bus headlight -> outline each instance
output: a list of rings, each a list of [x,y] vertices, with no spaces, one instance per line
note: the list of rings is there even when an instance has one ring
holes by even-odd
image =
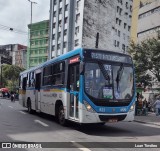
[[[94,113],[95,113],[95,111],[91,106],[89,103],[84,100],[84,104],[87,110],[88,111]]]
[[[129,111],[132,112],[130,111],[134,111],[135,107],[135,104],[132,104]]]

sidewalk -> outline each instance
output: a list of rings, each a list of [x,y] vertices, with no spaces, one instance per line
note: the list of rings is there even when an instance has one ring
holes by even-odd
[[[149,111],[148,116],[135,116],[135,117],[134,121],[137,122],[142,123],[146,123],[160,126],[160,115],[158,116],[155,115],[155,113],[150,112]]]

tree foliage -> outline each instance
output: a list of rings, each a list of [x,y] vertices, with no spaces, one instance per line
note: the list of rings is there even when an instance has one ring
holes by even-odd
[[[158,82],[160,82],[160,41],[156,40],[158,39],[152,38],[154,39],[148,39],[138,44],[136,44],[133,42],[131,42],[129,50],[129,52],[133,58],[133,59],[135,66],[135,70],[137,78],[137,82],[143,83],[145,86],[150,84],[152,75],[155,77]]]
[[[18,84],[18,81],[20,72],[24,71],[24,69],[14,65],[3,65],[2,68],[2,73],[3,81],[3,85],[4,83],[6,87],[7,86],[11,88],[9,89],[14,89],[14,86],[15,88]],[[5,83],[4,82],[5,80]]]

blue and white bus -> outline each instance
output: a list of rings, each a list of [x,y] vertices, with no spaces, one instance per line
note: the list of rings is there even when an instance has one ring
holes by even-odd
[[[133,121],[134,117],[135,107],[135,88],[134,71],[132,59],[130,56],[125,54],[104,50],[92,49],[78,48],[80,49],[73,50],[67,53],[56,58],[50,60],[36,67],[32,68],[20,73],[20,94],[19,99],[21,105],[28,108],[28,112],[37,111],[42,112],[47,114],[54,115],[58,120],[61,125],[65,125],[68,120],[73,121],[79,123],[103,123],[107,122],[128,121]]]

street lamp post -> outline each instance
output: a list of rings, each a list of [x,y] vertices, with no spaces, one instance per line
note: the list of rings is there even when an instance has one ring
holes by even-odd
[[[38,3],[30,0],[28,0],[31,4],[31,25],[32,23],[32,6],[33,4],[37,4]]]

